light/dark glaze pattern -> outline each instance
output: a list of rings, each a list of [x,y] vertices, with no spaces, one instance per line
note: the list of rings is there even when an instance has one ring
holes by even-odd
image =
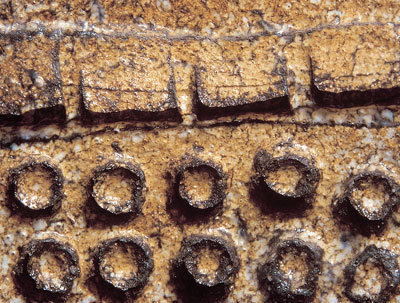
[[[186,301],[174,279],[173,264],[181,254],[183,241],[199,234],[229,244],[229,251],[234,251],[240,265],[216,302],[272,302],[274,293],[261,286],[260,269],[274,253],[273,242],[297,239],[319,249],[320,274],[305,301],[336,303],[350,301],[344,290],[348,284],[349,268],[366,248],[374,245],[395,264],[400,254],[399,211],[395,204],[385,211],[385,229],[366,235],[350,224],[338,220],[333,203],[346,192],[346,180],[368,171],[380,171],[394,183],[400,183],[399,148],[399,64],[400,8],[396,0],[368,1],[215,1],[146,1],[46,1],[7,0],[0,3],[0,64],[7,73],[27,74],[14,68],[24,63],[52,76],[43,77],[44,83],[56,83],[54,99],[44,98],[45,88],[27,108],[20,101],[43,83],[35,73],[29,71],[19,90],[8,79],[0,89],[4,108],[13,108],[24,126],[5,119],[0,129],[0,278],[0,302],[24,303],[29,296],[14,285],[13,274],[28,242],[49,239],[70,245],[79,257],[80,274],[62,299],[68,302],[113,302],[125,297],[105,292],[96,285],[96,249],[111,239],[141,239],[152,253],[154,270],[127,301],[173,303]],[[307,207],[301,212],[289,205],[286,212],[274,212],[259,206],[267,200],[258,201],[252,193],[255,174],[254,159],[261,148],[277,160],[291,154],[314,167],[319,176],[307,198]],[[50,162],[63,175],[61,199],[55,211],[39,216],[28,216],[9,207],[10,173],[22,163]],[[88,187],[97,169],[111,163],[133,163],[146,177],[140,197],[140,206],[134,216],[116,216],[90,208]],[[174,174],[187,158],[214,164],[223,180],[222,200],[207,215],[188,220],[180,208],[169,208],[174,196]],[[364,293],[373,293],[372,280],[359,281],[360,277],[369,277],[380,269],[359,266],[356,279]],[[383,300],[392,303],[400,301],[400,290],[393,286]],[[10,38],[18,35],[29,38],[15,41],[17,57],[8,56]],[[284,184],[301,184],[295,174],[288,174]],[[212,260],[202,263],[207,273],[214,265]],[[53,104],[61,113],[41,110]],[[290,268],[290,260],[283,260],[278,268]],[[111,281],[118,280],[117,272],[107,272]],[[26,109],[32,110],[27,117],[23,115]],[[291,276],[306,276],[302,271]]]

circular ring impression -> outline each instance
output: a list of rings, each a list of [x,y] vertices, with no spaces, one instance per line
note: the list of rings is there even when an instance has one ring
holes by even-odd
[[[67,243],[62,243],[52,238],[45,239],[33,240],[23,247],[20,261],[15,271],[19,280],[28,282],[21,282],[21,286],[24,290],[34,292],[41,291],[58,296],[65,296],[70,292],[74,281],[80,274],[79,259],[75,250]],[[28,293],[28,296],[35,296],[35,294]],[[30,286],[32,284],[35,286]]]
[[[149,276],[153,270],[154,264],[151,250],[141,237],[121,237],[103,241],[98,247],[95,259],[95,263],[98,273],[103,280],[113,287],[124,292],[126,292],[130,290],[142,288],[148,281]],[[117,254],[125,254],[127,258]]]
[[[94,173],[90,187],[91,196],[99,207],[103,210],[114,215],[119,215],[131,213],[136,213],[140,211],[141,207],[144,202],[143,191],[145,187],[145,179],[143,171],[132,165],[121,165],[114,163],[110,163],[105,166],[98,168]]]
[[[374,245],[369,245],[360,254],[347,265],[344,271],[345,279],[345,294],[351,301],[359,303],[365,302],[372,303],[383,303],[388,301],[390,297],[392,297],[400,281],[400,273],[398,264],[396,259],[396,255],[385,249],[378,248]],[[375,264],[380,268],[383,275],[386,280],[383,287],[379,293],[375,298],[368,297],[367,295],[358,294],[353,291],[353,287],[355,282],[355,275],[358,267],[366,263],[369,259],[373,259]]]
[[[179,197],[188,203],[192,207],[196,209],[203,210],[212,208],[221,203],[225,200],[226,178],[221,168],[210,161],[206,162],[195,158],[192,162],[185,164],[178,168],[177,179]],[[198,193],[194,195],[193,190]]]
[[[391,211],[395,205],[397,205],[399,199],[398,197],[399,187],[394,180],[379,172],[367,172],[351,177],[346,183],[346,190],[341,200],[348,200],[354,209],[362,216],[371,221],[383,220]],[[364,188],[367,186],[369,187],[374,185],[381,188],[379,189],[384,196],[384,197],[374,199],[383,201],[369,201],[373,204],[378,202],[378,206],[371,209],[368,205],[364,205],[354,198],[353,195],[354,191],[358,189],[363,189],[370,190],[370,188]],[[365,196],[365,191],[360,193]],[[362,196],[360,200],[364,198]]]
[[[318,169],[310,163],[308,159],[297,156],[296,155],[288,154],[281,157],[275,158],[264,150],[260,150],[255,157],[254,166],[258,176],[258,182],[268,189],[274,192],[283,198],[311,198],[315,192],[316,187],[320,177]],[[292,186],[294,190],[280,190],[276,185],[274,181],[268,181],[269,175],[282,169],[288,169],[290,166],[296,169],[299,177]]]
[[[9,179],[9,191],[11,204],[12,208],[16,210],[19,209],[31,214],[38,214],[44,212],[53,212],[60,207],[63,196],[62,190],[63,188],[63,177],[61,171],[51,164],[47,162],[28,162],[14,169],[11,173]]]
[[[316,289],[316,283],[321,272],[322,249],[314,244],[305,242],[296,238],[279,242],[274,250],[272,259],[263,266],[261,270],[262,279],[268,283],[273,293],[284,301],[287,302],[311,302],[315,295]],[[304,262],[303,266],[307,266],[307,272],[300,272],[303,277],[302,282],[298,286],[293,285],[294,281],[291,280],[281,268],[281,264],[287,261],[284,256],[289,253],[290,254],[294,254],[293,257],[304,255]],[[291,262],[297,264],[291,264],[291,270],[302,270],[298,268],[299,265],[295,258]]]
[[[239,260],[237,256],[236,251],[233,246],[223,239],[219,237],[195,235],[183,239],[180,255],[178,259],[178,264],[182,264],[193,278],[197,284],[212,287],[221,284],[229,284],[239,268]],[[209,268],[205,271],[200,264],[200,259],[204,258],[206,259],[211,257],[215,259],[204,262],[206,266],[210,267],[210,263],[217,263],[216,268]]]

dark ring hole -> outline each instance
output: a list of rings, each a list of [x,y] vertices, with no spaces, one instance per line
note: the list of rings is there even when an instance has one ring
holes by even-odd
[[[184,170],[178,175],[179,189],[179,193],[182,199],[186,200],[190,206],[201,210],[214,207],[216,204],[221,202],[218,196],[218,192],[221,186],[219,183],[223,180],[214,167],[203,165],[194,167],[189,167]]]
[[[196,159],[191,162],[183,165],[177,168],[175,176],[169,175],[170,179],[170,183],[167,206],[167,210],[173,219],[179,223],[194,223],[209,220],[222,211],[223,206],[223,202],[226,196],[226,177],[222,170],[212,162],[204,162],[201,160]]]
[[[284,197],[293,198],[299,198],[305,195],[307,167],[302,163],[292,159],[287,159],[285,160],[277,160],[277,163],[275,167],[268,171],[264,172],[263,176],[262,181],[269,189],[280,195]]]
[[[257,174],[252,177],[252,182],[249,189],[251,200],[257,205],[263,213],[268,214],[280,213],[285,216],[292,217],[304,216],[306,210],[312,208],[312,202],[314,198],[316,187],[320,177],[318,170],[306,159],[300,158],[294,155],[288,155],[278,158],[274,158],[264,150],[260,150],[257,154],[254,160],[254,168]]]
[[[107,240],[103,242],[98,246],[94,262],[97,278],[95,282],[98,290],[102,295],[124,299],[136,297],[142,288],[147,284],[149,277],[153,270],[153,262],[152,253],[148,245],[140,238],[117,238],[115,239]]]
[[[143,182],[137,174],[125,168],[119,167],[107,169],[98,172],[93,180],[92,196],[98,206],[104,210],[116,215],[131,213],[137,211],[139,201],[138,200],[143,188]]]
[[[99,167],[94,170],[93,175],[87,187],[88,194],[87,205],[85,209],[85,216],[89,226],[97,226],[106,228],[111,225],[126,224],[136,218],[141,214],[143,203],[145,202],[146,184],[145,176],[142,170],[137,166],[127,163],[119,163],[111,162],[103,166]]]
[[[356,179],[354,182],[352,188],[349,189],[349,200],[353,207],[358,211],[360,215],[365,217],[370,220],[381,220],[387,216],[393,206],[391,199],[392,189],[388,180],[379,176],[367,175]]]
[[[63,178],[61,172],[54,166],[46,162],[30,162],[32,163],[27,163],[13,170],[10,176],[8,193],[10,200],[10,204],[12,209],[20,212],[29,216],[35,216],[48,215],[54,212],[60,208],[63,195],[62,191],[63,185]]]
[[[184,262],[187,270],[191,274],[198,284],[204,285],[212,287],[218,284],[226,282],[233,270],[233,260],[231,260],[229,254],[224,246],[219,243],[208,240],[206,240],[190,247],[191,253],[184,258]]]
[[[200,236],[191,236],[183,240],[180,254],[172,269],[172,278],[178,292],[178,295],[183,302],[212,302],[225,298],[229,293],[229,288],[239,268],[239,261],[236,255],[235,249],[223,239],[218,237]]]
[[[368,236],[372,234],[378,234],[382,232],[387,222],[387,217],[391,214],[393,209],[398,205],[398,199],[399,187],[394,180],[379,172],[366,172],[349,178],[345,183],[345,190],[341,196],[333,200],[333,214],[336,220],[356,230],[362,234]]]
[[[388,301],[393,295],[400,281],[400,273],[397,261],[395,255],[389,251],[384,249],[379,249],[374,245],[369,246],[345,267],[345,294],[351,301],[360,303],[365,302],[383,303]]]
[[[310,253],[298,248],[294,247],[285,247],[278,252],[278,257],[276,261],[283,281],[284,279],[289,285],[289,291],[293,293],[299,293],[304,292],[305,287],[307,287],[307,277],[309,274],[309,269],[308,264]]]
[[[61,300],[67,296],[71,290],[74,280],[80,275],[79,262],[78,256],[73,248],[68,244],[63,244],[51,238],[43,240],[34,240],[27,244],[23,249],[22,256],[14,272],[16,281],[25,296],[29,298],[34,298],[38,300],[57,299]]]
[[[260,283],[263,288],[269,289],[278,302],[310,302],[314,299],[316,291],[316,284],[321,271],[322,250],[315,245],[307,244],[300,240],[295,239],[293,240],[286,240],[278,244],[272,260],[262,266],[259,275]]]

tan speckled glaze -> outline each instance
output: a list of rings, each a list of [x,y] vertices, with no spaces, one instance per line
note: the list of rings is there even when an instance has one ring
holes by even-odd
[[[202,167],[192,170],[187,170],[183,173],[183,177],[180,183],[183,185],[189,196],[193,201],[201,201],[208,200],[211,195],[212,191],[213,184],[218,181],[215,177],[206,170],[201,168]],[[196,206],[201,208],[200,204]]]
[[[257,267],[263,263],[268,254],[268,243],[278,229],[302,232],[309,241],[317,243],[324,251],[323,271],[318,283],[317,298],[336,298],[341,302],[347,302],[341,291],[344,265],[368,244],[373,244],[399,252],[397,227],[391,220],[381,235],[366,237],[351,233],[348,227],[339,225],[332,215],[331,205],[333,197],[341,192],[341,185],[351,173],[366,167],[377,167],[383,169],[398,182],[397,150],[398,142],[395,128],[377,129],[315,126],[305,130],[294,125],[277,126],[272,124],[247,124],[228,129],[224,126],[207,129],[186,128],[182,127],[165,130],[108,132],[67,141],[62,140],[46,143],[23,143],[1,151],[3,157],[1,196],[5,199],[8,169],[28,160],[36,154],[47,155],[52,158],[64,174],[64,192],[66,196],[60,210],[51,218],[22,218],[17,214],[12,214],[3,203],[1,222],[2,244],[7,253],[3,259],[4,280],[2,286],[2,297],[13,298],[17,293],[10,275],[18,256],[17,248],[33,237],[50,235],[55,233],[68,240],[79,253],[82,274],[72,292],[70,302],[78,302],[97,295],[84,284],[91,268],[89,248],[94,248],[100,241],[120,235],[144,235],[154,253],[155,269],[140,298],[143,302],[172,302],[176,296],[169,282],[169,259],[177,257],[182,238],[193,233],[215,234],[231,239],[236,246],[242,265],[227,302],[238,302],[244,300],[259,302],[263,295],[258,289]],[[304,217],[284,219],[279,216],[263,214],[249,198],[248,185],[253,173],[253,159],[260,146],[278,156],[290,150],[313,157],[323,177],[318,186],[313,209],[309,210]],[[186,153],[210,159],[221,165],[229,177],[227,193],[222,214],[205,223],[177,225],[166,211],[166,194],[168,185],[164,177],[166,172],[180,163],[180,159]],[[104,157],[111,159],[129,159],[139,164],[146,175],[147,192],[142,214],[133,220],[114,225],[100,223],[88,225],[86,219],[87,184],[95,167],[101,165]],[[110,146],[116,140],[123,153],[118,153]],[[193,148],[193,144],[204,147],[202,153]],[[72,152],[78,145],[82,150],[78,153]],[[245,231],[240,221],[247,222]],[[368,138],[381,138],[375,142]],[[232,139],[237,143],[231,146]],[[331,138],[336,138],[333,145]],[[209,139],[216,136],[218,140]]]
[[[310,0],[294,1],[141,0],[137,1],[48,1],[7,0],[0,3],[0,118],[60,105],[67,116],[46,126],[33,119],[23,126],[0,126],[0,302],[22,303],[27,301],[13,282],[13,270],[19,259],[19,248],[34,238],[42,239],[51,237],[70,244],[78,252],[81,274],[75,280],[67,303],[109,302],[91,282],[94,250],[100,242],[117,237],[143,237],[153,252],[154,270],[135,302],[164,303],[182,302],[171,279],[171,261],[178,257],[183,238],[197,233],[221,237],[235,246],[241,264],[225,302],[232,303],[270,302],[269,291],[260,289],[258,278],[259,269],[272,255],[271,239],[277,238],[297,238],[314,243],[323,249],[322,268],[317,284],[315,302],[350,302],[344,292],[344,267],[368,245],[391,250],[400,262],[400,210],[394,209],[381,233],[364,236],[335,218],[332,211],[332,202],[343,193],[345,180],[364,171],[381,171],[400,184],[400,121],[398,96],[385,103],[362,104],[351,108],[329,107],[317,100],[311,89],[313,84],[321,93],[362,92],[373,89],[398,89],[400,61],[400,4],[395,0],[341,1]],[[255,154],[262,148],[276,158],[290,153],[307,159],[319,170],[321,176],[311,208],[295,216],[263,212],[250,195]],[[168,176],[188,157],[211,160],[227,174],[226,196],[221,210],[209,218],[192,223],[176,220],[166,209],[171,182]],[[88,189],[94,171],[111,161],[136,165],[144,172],[146,181],[145,201],[140,212],[115,220],[92,214]],[[53,214],[43,217],[25,216],[8,208],[8,177],[12,170],[24,163],[49,159],[62,173],[64,178],[62,207]],[[354,292],[374,293],[379,287],[380,271],[370,262],[357,269]],[[105,270],[116,269],[120,276],[128,276],[137,270],[129,256],[133,252],[116,249]],[[301,286],[306,264],[301,256],[289,256],[281,266],[296,286]],[[289,168],[269,175],[269,180],[282,192],[293,190],[299,176]],[[204,173],[184,179],[191,195],[202,198],[208,196],[210,185]],[[129,190],[120,178],[106,182],[96,192],[126,200]],[[204,249],[198,265],[203,272],[209,274],[218,267],[215,256]],[[278,110],[253,111],[251,106],[258,101],[267,103],[282,97]],[[50,271],[49,276],[59,276],[59,264],[45,261],[31,262]],[[369,186],[362,192],[353,193],[363,198],[371,194],[375,203],[379,203],[373,188]],[[33,35],[29,39],[9,40],[17,30]],[[201,117],[200,105],[209,111],[222,110],[215,115]],[[49,96],[44,88],[49,82],[56,83],[54,94]],[[400,289],[396,289],[388,303],[400,301]],[[157,114],[165,112],[180,116],[174,120]],[[35,195],[34,185],[25,188],[28,195]],[[39,183],[36,176],[26,182],[32,185]]]
[[[356,270],[355,279],[355,283],[352,288],[352,290],[355,294],[368,297],[374,300],[376,300],[377,295],[385,286],[389,282],[385,280],[380,268],[375,265],[373,261],[369,259],[366,263],[362,265]]]
[[[19,201],[31,209],[37,210],[47,208],[51,203],[52,188],[51,190],[53,179],[50,173],[46,170],[40,167],[34,167],[32,168],[28,169],[21,174],[17,180],[16,195],[15,195]]]
[[[293,249],[287,252],[287,253],[282,255],[282,259],[280,262],[279,270],[284,274],[285,278],[291,282],[291,290],[294,291],[299,288],[300,288],[306,283],[305,278],[308,271],[307,256],[304,252],[299,252]]]
[[[51,289],[53,288],[58,289],[64,289],[62,280],[65,274],[68,270],[68,263],[67,258],[63,252],[57,251],[55,252],[45,252],[39,256],[35,256],[31,258],[28,264],[29,268],[31,268],[32,272],[36,271],[39,272],[38,277],[38,281],[43,284],[46,288]]]

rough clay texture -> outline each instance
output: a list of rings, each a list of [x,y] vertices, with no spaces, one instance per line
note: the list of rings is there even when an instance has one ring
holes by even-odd
[[[74,282],[67,302],[109,302],[90,281],[93,274],[93,250],[103,241],[117,237],[143,237],[153,252],[154,268],[148,282],[138,294],[136,302],[182,302],[170,277],[171,260],[177,259],[183,238],[195,234],[222,237],[235,247],[241,265],[225,302],[270,302],[269,292],[260,288],[258,277],[259,269],[272,253],[271,240],[286,234],[317,245],[323,250],[321,273],[317,282],[314,302],[350,302],[345,293],[345,267],[370,244],[389,251],[400,261],[399,223],[400,214],[395,206],[379,234],[363,235],[349,224],[341,224],[332,211],[332,201],[341,196],[349,177],[367,171],[379,171],[400,183],[399,116],[400,6],[397,0],[341,1],[253,1],[182,0],[136,1],[47,1],[6,0],[0,2],[0,116],[33,114],[34,118],[22,119],[24,126],[11,125],[3,119],[0,129],[0,302],[28,302],[14,284],[12,273],[20,257],[19,249],[34,239],[53,238],[70,244],[79,256],[81,275]],[[277,158],[291,153],[313,162],[321,175],[311,207],[300,216],[264,213],[250,197],[249,190],[254,172],[254,157],[261,148]],[[220,212],[195,223],[174,218],[166,209],[170,184],[168,175],[181,165],[186,156],[214,162],[227,176],[226,197]],[[89,207],[88,186],[95,170],[112,161],[137,165],[145,174],[146,184],[145,201],[138,215],[111,220],[102,218]],[[32,217],[10,209],[7,199],[8,177],[14,168],[31,161],[46,161],[56,166],[64,175],[62,207],[51,215]],[[287,101],[278,104],[279,114],[266,106],[253,111],[252,103],[268,103],[277,98]],[[54,115],[35,115],[35,111],[57,106],[55,123],[42,125]],[[348,97],[347,92],[354,92],[369,101],[342,104]],[[391,97],[378,104],[369,90],[383,90],[382,95]],[[397,287],[387,302],[400,301],[400,291]],[[199,117],[199,104],[215,115]],[[324,97],[327,93],[330,104],[320,102]]]
[[[0,82],[1,91],[0,96],[0,115],[20,115],[27,112],[59,105],[63,105],[63,100],[61,90],[61,83],[58,62],[58,42],[40,34],[34,37],[16,33],[15,35],[6,36],[2,36],[0,42],[1,55],[0,60],[1,77]]]

